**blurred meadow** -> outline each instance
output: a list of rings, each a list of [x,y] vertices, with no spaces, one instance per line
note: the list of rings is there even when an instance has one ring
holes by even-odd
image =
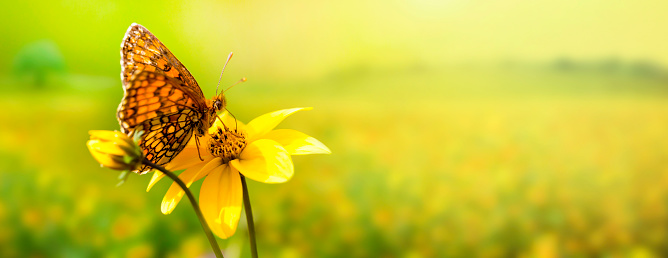
[[[334,152],[330,155],[295,156],[295,177],[286,183],[273,185],[249,182],[261,257],[668,257],[668,21],[666,1],[491,0],[341,1],[121,1],[0,1],[0,110],[0,253],[0,257],[195,257],[212,255],[200,225],[186,199],[169,215],[160,214],[160,203],[170,184],[166,179],[146,193],[150,176],[132,175],[126,183],[116,188],[118,172],[100,167],[85,147],[89,129],[118,130],[115,112],[123,93],[120,78],[120,43],[130,23],[138,22],[155,34],[194,75],[208,98],[214,95],[219,75],[229,51],[235,54],[222,77],[221,89],[246,76],[249,81],[226,92],[228,107],[242,122],[277,109],[310,106],[315,110],[295,114],[278,127],[300,130],[322,141]],[[218,241],[226,258],[250,257],[245,218],[233,238]],[[197,196],[201,181],[192,185]]]

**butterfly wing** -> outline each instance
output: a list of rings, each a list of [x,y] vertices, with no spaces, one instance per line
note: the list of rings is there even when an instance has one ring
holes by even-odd
[[[124,91],[124,97],[118,109],[117,117],[123,132],[127,134],[131,134],[136,131],[144,131],[139,143],[142,148],[147,159],[156,164],[163,165],[169,162],[184,148],[207,107],[206,101],[200,88],[190,73],[182,64],[157,38],[141,25],[132,24],[126,33],[121,46],[121,75]],[[144,165],[138,172],[143,174],[150,169]]]
[[[126,134],[146,120],[177,113],[184,109],[189,109],[196,113],[200,110],[195,99],[193,98],[183,90],[184,83],[173,78],[170,78],[159,72],[154,72],[142,71],[132,77],[130,81],[126,86],[124,90],[124,96],[119,106],[117,114],[117,118],[121,126],[121,130]]]
[[[125,90],[125,94],[117,113],[117,117],[123,133],[130,134],[136,131],[144,131],[139,143],[147,159],[156,164],[163,165],[167,163],[184,148],[191,136],[201,116],[193,99],[185,92],[181,90],[184,83],[172,78],[168,77],[161,73],[142,71],[132,77]],[[147,172],[148,168],[144,166],[138,172],[142,173]]]
[[[191,97],[199,108],[205,108],[206,104],[205,97],[196,81],[187,69],[153,34],[144,27],[138,24],[134,23],[128,28],[121,45],[121,78],[125,89],[130,84],[134,75],[143,71],[161,73],[167,77],[172,78],[183,83],[180,88]]]
[[[183,109],[176,113],[161,116],[146,120],[134,129],[143,132],[139,145],[143,152],[146,158],[155,164],[164,165],[171,161],[178,154],[183,150],[192,136],[195,125],[195,118],[199,115],[191,109]],[[136,173],[143,174],[153,169],[146,165],[142,165]]]

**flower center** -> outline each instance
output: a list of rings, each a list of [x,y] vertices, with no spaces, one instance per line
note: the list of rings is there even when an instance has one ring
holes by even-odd
[[[233,131],[227,130],[230,128],[222,128],[218,127],[216,131],[211,136],[208,143],[208,147],[209,151],[214,157],[218,157],[222,158],[224,164],[230,161],[238,158],[242,150],[245,148],[246,144],[245,133],[234,129]]]

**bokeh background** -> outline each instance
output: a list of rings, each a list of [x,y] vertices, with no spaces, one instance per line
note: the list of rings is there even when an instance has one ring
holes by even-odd
[[[229,108],[242,122],[277,109],[310,106],[315,109],[290,116],[280,127],[297,129],[319,139],[333,150],[331,155],[294,156],[296,175],[289,183],[274,185],[249,182],[261,257],[668,257],[668,2],[660,0],[623,1],[619,0],[491,0],[487,1],[435,0],[391,1],[377,0],[309,1],[118,1],[0,1],[0,198],[0,257],[194,257],[211,255],[208,243],[186,200],[170,215],[160,214],[160,202],[170,183],[164,180],[147,193],[145,189],[151,176],[134,176],[117,188],[118,172],[99,167],[85,147],[89,129],[119,129],[114,113],[122,96],[119,57],[121,38],[133,21],[146,26],[188,67],[208,97],[213,96],[222,66],[229,52],[235,53],[220,83],[223,88],[246,76],[249,81],[228,91]],[[246,224],[243,218],[235,237],[219,241],[226,257],[250,257]],[[200,183],[193,186],[197,195]]]

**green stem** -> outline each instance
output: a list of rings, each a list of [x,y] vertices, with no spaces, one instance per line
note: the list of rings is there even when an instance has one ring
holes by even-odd
[[[246,216],[250,241],[251,250],[251,254],[253,258],[258,258],[256,241],[254,224],[253,219],[249,195],[246,181],[245,177],[241,174],[241,179],[243,191],[244,208]]]
[[[217,258],[224,258],[222,253],[215,238],[206,221],[196,200],[189,189],[184,182],[173,173],[167,170],[161,166],[157,165],[144,158],[143,163],[160,171],[171,179],[178,184],[181,188],[186,194],[199,220],[208,239],[212,249],[214,253]]]

